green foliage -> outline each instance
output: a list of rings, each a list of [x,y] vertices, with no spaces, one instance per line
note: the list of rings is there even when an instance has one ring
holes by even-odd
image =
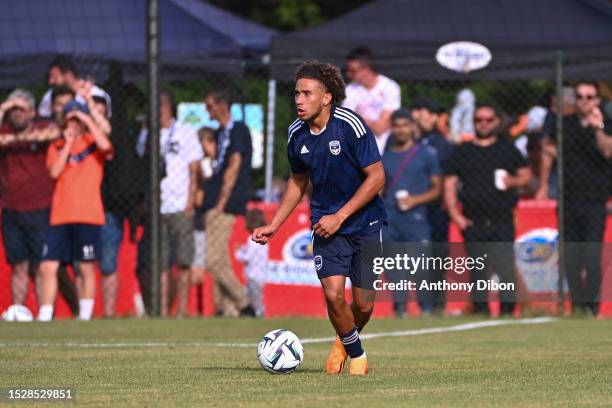
[[[348,12],[370,1],[370,0],[257,0],[207,0],[212,4],[272,28],[283,31],[291,31],[319,24]]]
[[[311,0],[280,0],[280,3],[275,10],[275,14],[278,19],[278,24],[281,29],[299,29],[318,24],[323,20],[319,6]]]

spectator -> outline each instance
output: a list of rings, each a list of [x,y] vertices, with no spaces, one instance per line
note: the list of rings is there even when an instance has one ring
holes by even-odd
[[[457,143],[467,139],[472,139],[474,135],[473,117],[476,101],[475,94],[468,87],[458,92],[456,99],[456,103],[451,112],[450,123],[450,138],[452,142]]]
[[[198,181],[198,189],[196,193],[195,205],[194,228],[194,241],[195,245],[194,260],[192,264],[190,282],[193,285],[197,287],[198,297],[198,304],[200,312],[203,312],[203,301],[202,303],[204,275],[206,264],[206,236],[204,218],[204,187],[206,182],[212,177],[214,165],[214,158],[216,153],[216,149],[214,129],[207,127],[202,127],[198,132],[198,137],[205,157],[199,162]],[[213,289],[213,296],[218,302],[218,286]],[[220,306],[215,303],[215,307]]]
[[[77,82],[76,94],[79,100],[84,100],[90,112],[90,114],[96,124],[105,134],[110,135],[112,129],[108,118],[109,118],[110,98],[107,99],[106,94],[101,89],[97,87],[89,80],[81,80]]]
[[[100,190],[103,176],[104,162],[112,153],[112,146],[108,138],[97,126],[89,114],[86,106],[73,100],[64,107],[65,118],[63,138],[54,142],[49,148],[47,156],[47,167],[52,178],[57,179],[52,199],[50,225],[46,238],[41,267],[41,283],[40,306],[38,320],[47,321],[52,320],[57,287],[57,273],[60,263],[70,263],[78,260],[82,281],[79,296],[79,320],[90,320],[93,312],[95,292],[95,269],[94,265],[98,248],[100,228],[104,223],[104,212]]]
[[[564,263],[572,298],[573,312],[585,312],[597,316],[599,309],[599,295],[601,276],[601,245],[604,231],[609,184],[612,177],[612,168],[610,161],[612,154],[612,122],[604,118],[600,106],[601,101],[596,83],[583,81],[576,84],[575,91],[576,100],[575,113],[563,118],[563,156],[564,160],[563,173],[564,184],[563,189],[565,234],[564,241],[569,243],[566,247]],[[556,158],[556,139],[553,132],[545,141]],[[582,281],[581,272],[584,267],[586,274],[586,287]],[[589,243],[584,246],[576,243]]]
[[[119,278],[117,272],[117,262],[119,247],[123,238],[123,225],[126,217],[125,212],[118,211],[113,203],[109,202],[108,193],[109,180],[118,176],[111,171],[111,167],[116,167],[119,159],[125,159],[119,148],[113,153],[121,155],[106,163],[102,188],[105,210],[105,223],[100,230],[99,266],[102,277],[103,313],[105,318],[114,317],[117,295],[119,288]],[[101,131],[111,138],[112,128],[108,119],[108,108],[106,99],[94,94],[93,84],[88,81],[81,81],[78,87],[78,93],[86,102],[92,118]]]
[[[556,153],[556,148],[552,142],[555,138],[556,131],[557,97],[551,94],[550,108],[545,119],[542,131],[544,137],[541,141],[540,152],[540,159],[538,175],[539,185],[535,195],[536,199],[541,200],[549,198],[553,199],[557,198],[557,171],[555,159]],[[562,87],[562,107],[561,112],[564,117],[574,114],[576,99],[575,91],[573,87]]]
[[[420,136],[419,142],[434,149],[440,168],[444,167],[453,150],[453,146],[447,140],[438,130],[439,115],[441,108],[436,102],[423,96],[418,96],[414,101],[411,110],[412,115],[417,124]],[[435,243],[432,247],[432,256],[442,258],[448,257],[449,225],[449,217],[440,196],[427,204],[427,216],[431,229],[431,241]],[[444,308],[444,297],[445,291],[435,291],[431,292],[435,311],[442,312]],[[430,279],[435,282],[443,280],[445,276],[445,271],[442,267],[430,270]]]
[[[134,144],[134,134],[127,116],[131,97],[136,96],[123,81],[121,66],[112,61],[109,65],[109,77],[107,88],[114,103],[114,114],[109,119],[107,100],[96,93],[90,82],[83,81],[79,91],[94,114],[94,118],[101,128],[105,128],[114,147],[113,160],[106,162],[102,189],[103,200],[106,213],[106,221],[101,231],[101,242],[99,264],[102,275],[102,292],[104,304],[104,316],[109,317],[114,316],[119,288],[118,258],[120,246],[123,241],[126,221],[130,223],[130,239],[135,242],[136,222],[136,214],[142,208],[138,205],[140,192],[148,183],[142,179],[147,177],[146,171],[142,168],[133,148]],[[142,286],[140,290],[145,291],[147,286]]]
[[[52,116],[52,88],[64,85],[70,88],[76,95],[76,100],[83,104],[87,104],[87,101],[77,93],[82,82],[78,77],[76,68],[73,62],[65,56],[59,56],[50,63],[48,71],[48,84],[51,88],[44,95],[40,103],[38,110],[39,116],[46,117]],[[111,100],[109,95],[99,87],[92,85],[92,93],[105,99],[107,103],[108,113],[109,118],[111,115]]]
[[[202,149],[196,132],[175,120],[174,96],[169,90],[160,92],[160,153],[163,164],[163,178],[161,182],[162,252],[161,259],[166,268],[161,272],[161,316],[169,316],[173,295],[170,290],[171,273],[168,267],[174,264],[178,269],[178,278],[176,282],[177,314],[184,317],[187,313],[190,273],[195,251],[194,234],[194,215],[197,186],[197,176],[203,155]],[[139,137],[139,144],[146,145],[147,135],[146,129]],[[148,240],[146,234],[143,240]]]
[[[245,275],[247,282],[247,294],[250,302],[253,306],[257,317],[263,317],[265,312],[264,301],[264,288],[266,280],[268,264],[268,256],[269,246],[256,243],[250,238],[255,229],[266,225],[265,215],[260,209],[253,209],[246,212],[246,228],[249,232],[246,245],[241,246],[235,253],[236,259],[244,264]]]
[[[247,201],[250,199],[252,143],[249,130],[243,122],[234,122],[231,117],[231,97],[227,91],[216,91],[208,94],[205,99],[206,107],[211,119],[219,121],[220,125],[216,132],[216,163],[213,176],[205,190],[205,220],[208,240],[207,253],[207,265],[215,280],[219,285],[222,294],[230,298],[239,314],[246,316],[254,316],[255,312],[248,300],[231,266],[228,247],[236,216],[245,214]]]
[[[541,149],[544,125],[548,110],[541,106],[534,106],[526,113],[526,124],[525,133],[514,140],[514,144],[521,153],[527,160],[533,174],[539,174],[540,165]],[[522,195],[533,196],[538,188],[539,181],[535,176],[533,182]]]
[[[514,226],[513,211],[518,199],[516,189],[528,185],[531,181],[532,175],[526,161],[510,140],[499,137],[498,131],[500,122],[496,109],[490,105],[481,105],[475,109],[474,121],[476,137],[473,141],[459,145],[454,151],[445,166],[444,194],[447,208],[452,219],[462,232],[468,254],[472,258],[480,257],[487,253],[484,270],[471,269],[471,283],[486,279],[486,274],[492,266],[502,283],[515,283],[513,241],[514,243]],[[475,313],[489,314],[486,291],[474,289],[471,294]],[[501,314],[512,315],[515,305],[515,291],[500,291]],[[463,214],[458,211],[459,193]],[[459,185],[462,190],[458,193]],[[490,245],[481,243],[495,243]]]
[[[438,130],[437,127],[441,108],[435,101],[423,96],[418,96],[414,101],[411,107],[411,114],[418,127],[419,133],[419,142],[423,144],[431,146],[436,152],[438,156],[438,160],[442,163],[446,162],[452,153],[453,147]]]
[[[31,93],[22,89],[15,89],[0,106],[0,149],[0,205],[2,209],[2,238],[7,260],[12,269],[11,288],[13,304],[23,304],[28,293],[29,279],[29,272],[38,270],[48,223],[53,183],[47,172],[45,165],[46,150],[50,141],[59,136],[59,129],[47,120],[35,120],[35,100]]]
[[[408,110],[400,109],[392,114],[392,145],[384,153],[382,161],[387,179],[384,201],[388,216],[388,228],[384,229],[384,240],[388,242],[409,242],[420,243],[407,246],[407,251],[411,256],[430,255],[431,227],[427,216],[428,208],[426,204],[436,200],[441,195],[441,172],[436,153],[433,147],[417,142],[417,127]],[[418,292],[418,301],[423,315],[431,314],[433,307],[431,293],[427,290]],[[397,317],[406,317],[406,293],[396,292],[394,309]],[[420,282],[433,278],[426,276],[427,271],[419,270],[414,277]],[[391,275],[390,279],[399,281],[407,277]]]
[[[51,101],[52,113],[51,118],[59,127],[63,126],[64,113],[63,112],[64,106],[75,98],[75,93],[72,89],[65,85],[59,85],[52,89],[51,97]]]
[[[79,81],[77,85],[77,95],[68,85],[60,85],[52,88],[51,95],[53,119],[61,127],[64,121],[64,106],[78,95],[80,100],[85,101],[92,118],[97,126],[108,136],[110,137],[111,127],[108,121],[107,100],[100,96],[93,95],[95,89],[90,81]],[[99,264],[102,275],[102,289],[104,304],[104,317],[114,317],[114,307],[118,285],[118,278],[114,273],[116,269],[116,259],[113,267],[112,260],[109,260],[110,248],[114,248],[114,254],[116,258],[119,244],[117,237],[121,238],[121,233],[109,233],[109,225],[114,225],[115,219],[111,213],[107,213],[105,225],[101,231],[101,238],[98,253]],[[65,264],[61,264],[58,273],[60,284],[60,290],[64,295],[66,291],[65,286],[69,284]],[[78,262],[74,262],[72,266],[76,276],[77,287],[81,288],[82,284]],[[105,173],[105,179],[109,176]]]
[[[346,73],[351,83],[346,86],[346,97],[342,106],[349,108],[359,114],[374,133],[379,152],[382,156],[390,133],[391,125],[391,114],[401,107],[401,93],[399,85],[395,81],[375,71],[373,54],[368,48],[358,47],[350,52],[346,59]]]
[[[59,289],[60,293],[66,300],[74,316],[78,316],[79,309],[77,288],[81,287],[80,273],[78,263],[75,262],[71,265],[75,275],[74,281],[68,274],[67,264],[61,264],[58,271]],[[60,85],[52,88],[51,99],[52,105],[52,121],[61,128],[64,123],[64,107],[75,98],[75,93],[72,89],[65,85]]]

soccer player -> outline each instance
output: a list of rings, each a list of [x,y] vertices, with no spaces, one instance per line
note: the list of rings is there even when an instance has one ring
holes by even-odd
[[[267,243],[302,199],[309,182],[313,185],[311,204],[311,220],[313,227],[313,247],[315,268],[322,285],[330,320],[338,335],[326,363],[326,373],[340,374],[348,357],[351,357],[349,375],[366,375],[368,371],[366,355],[362,347],[359,334],[369,320],[373,309],[374,296],[372,271],[361,267],[369,248],[381,248],[381,227],[387,221],[383,203],[378,194],[384,186],[385,177],[374,135],[362,119],[349,109],[338,107],[345,96],[345,86],[338,68],[315,61],[304,63],[297,69],[294,98],[299,118],[289,125],[288,156],[292,171],[285,194],[270,224],[254,230],[252,239],[261,244]],[[348,305],[345,299],[345,283],[347,276],[352,280],[352,304]]]

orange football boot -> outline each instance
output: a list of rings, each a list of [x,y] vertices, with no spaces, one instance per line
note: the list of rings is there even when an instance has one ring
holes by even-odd
[[[343,345],[340,340],[339,336],[336,336],[335,342],[327,358],[325,369],[327,374],[340,374],[345,366],[346,360],[348,356]]]
[[[357,358],[351,359],[350,364],[349,371],[349,375],[367,375],[368,373],[368,365],[366,356],[364,354],[364,356]]]

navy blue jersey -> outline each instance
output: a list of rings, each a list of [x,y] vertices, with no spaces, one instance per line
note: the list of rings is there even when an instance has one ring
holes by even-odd
[[[347,108],[332,107],[330,119],[321,133],[317,135],[311,133],[309,125],[298,119],[289,127],[288,156],[292,173],[297,174],[308,172],[313,186],[311,202],[311,221],[314,226],[323,215],[334,214],[350,200],[367,177],[362,169],[381,160],[373,133],[359,116]],[[386,214],[383,202],[378,195],[361,209],[346,220],[337,233],[343,235],[362,235],[379,230],[386,221]]]

